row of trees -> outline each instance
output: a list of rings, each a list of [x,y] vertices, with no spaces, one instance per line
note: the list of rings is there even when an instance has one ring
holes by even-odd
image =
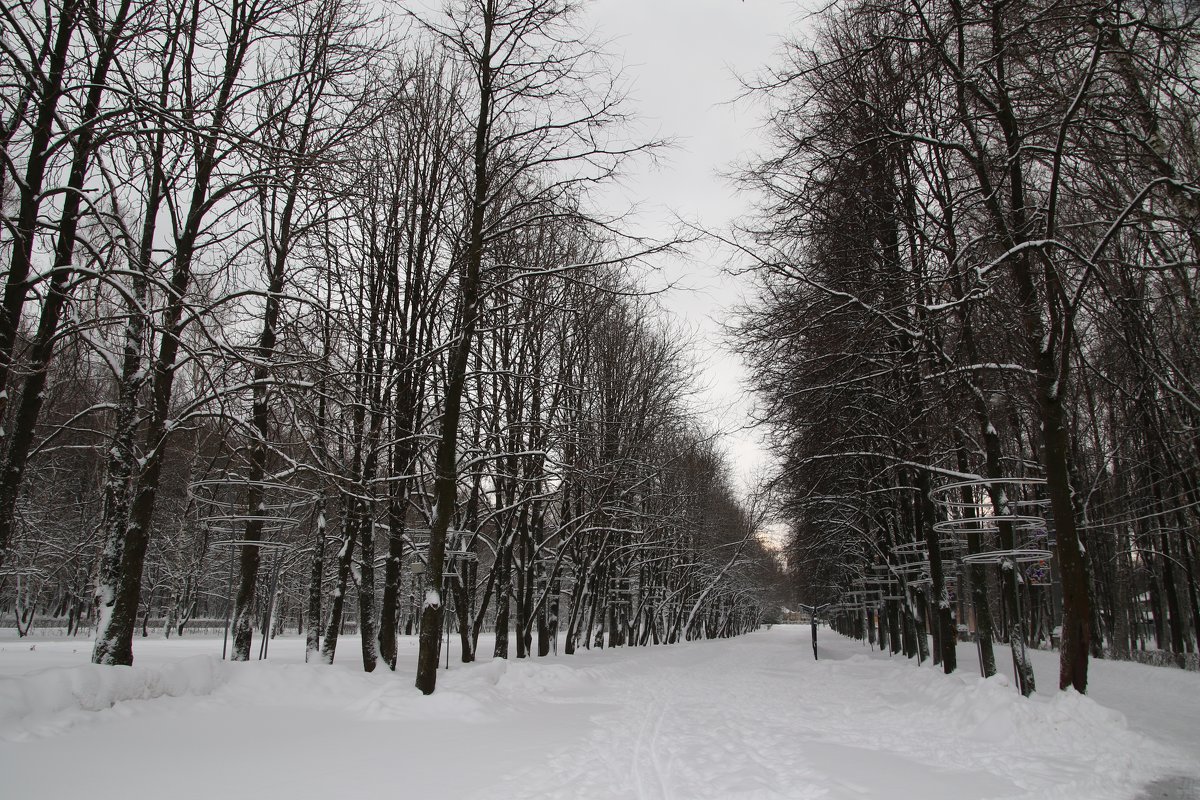
[[[719,450],[687,411],[688,367],[679,335],[655,323],[634,277],[636,264],[665,247],[623,233],[622,221],[588,212],[589,191],[659,143],[628,141],[619,89],[601,54],[578,35],[572,4],[542,0],[461,0],[434,15],[380,19],[352,0],[239,0],[227,5],[188,0],[61,1],[5,5],[1,87],[4,298],[1,310],[0,593],[23,620],[40,607],[96,626],[95,662],[128,665],[139,617],[161,614],[179,632],[193,615],[219,615],[230,593],[233,658],[248,659],[257,616],[276,593],[306,585],[306,602],[289,601],[308,634],[310,656],[332,662],[351,598],[356,598],[364,668],[397,664],[396,635],[420,571],[418,687],[433,691],[444,613],[452,603],[467,661],[485,624],[495,624],[497,655],[507,655],[509,629],[516,628],[518,655],[528,655],[535,629],[544,655],[564,613],[568,652],[606,624],[612,644],[738,633],[758,623],[761,586],[774,568],[755,536],[760,520],[737,500]],[[283,570],[283,582],[261,580],[264,562]]]
[[[1086,688],[1088,654],[1127,656],[1153,633],[1152,645],[1182,656],[1197,649],[1200,483],[1197,267],[1200,262],[1200,92],[1196,6],[1184,2],[975,0],[935,3],[884,0],[838,4],[819,15],[812,41],[793,44],[759,88],[772,100],[772,150],[744,174],[762,204],[740,243],[752,259],[761,302],[745,310],[739,332],[783,466],[780,483],[792,520],[789,560],[809,604],[871,594],[872,582],[904,571],[894,546],[917,542],[929,561],[928,589],[886,590],[880,621],[900,616],[935,633],[934,657],[953,670],[956,600],[948,571],[959,544],[971,553],[1053,546],[1053,593],[1038,588],[1042,575],[1008,558],[996,574],[982,564],[961,569],[959,595],[970,594],[986,672],[994,671],[991,636],[1010,639],[1026,691],[1034,685],[1021,651],[1037,614],[1061,613],[1061,687]],[[957,511],[936,503],[939,485],[973,477],[991,480],[953,493]],[[1013,519],[993,526],[955,521],[969,515],[1045,518],[1047,530]],[[1020,497],[1005,478],[1041,478],[1045,486]],[[933,529],[948,522],[969,533],[956,543]]]

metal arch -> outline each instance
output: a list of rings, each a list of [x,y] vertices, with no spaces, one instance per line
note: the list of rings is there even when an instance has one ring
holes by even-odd
[[[936,503],[945,507],[962,509],[973,508],[979,506],[975,501],[969,502],[953,497],[953,493],[965,488],[981,488],[996,485],[1017,487],[1040,486],[1046,486],[1046,479],[1034,477],[1014,477],[1010,478],[978,478],[953,482],[933,488],[930,492],[931,499]]]
[[[991,550],[965,556],[961,560],[966,564],[1001,564],[1007,562],[1020,563],[1034,563],[1052,558],[1052,553],[1048,550],[1029,548],[1015,548],[1006,550]]]

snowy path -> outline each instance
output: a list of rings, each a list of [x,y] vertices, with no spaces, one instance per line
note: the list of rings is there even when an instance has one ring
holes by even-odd
[[[984,682],[968,674],[950,677],[875,653],[860,644],[822,631],[820,662],[812,662],[806,631],[777,628],[729,646],[725,643],[686,650],[660,650],[651,658],[619,664],[623,680],[601,681],[594,695],[598,702],[606,695],[617,709],[594,720],[595,729],[586,742],[561,748],[536,769],[512,776],[495,797],[529,796],[564,797],[562,786],[573,786],[570,796],[582,798],[926,798],[930,800],[997,797],[1076,798],[1135,797],[1140,782],[1159,772],[1194,773],[1200,749],[1166,751],[1126,728],[1119,716],[1088,699],[1055,693],[1024,703],[1004,681]],[[1191,720],[1200,728],[1200,676],[1179,673],[1192,687],[1179,709],[1191,708]],[[1161,676],[1136,665],[1129,665],[1144,678]]]
[[[456,665],[441,677],[437,694],[425,699],[410,687],[416,644],[408,639],[400,674],[355,671],[357,640],[342,641],[340,662],[333,669],[300,665],[301,642],[287,639],[272,645],[272,663],[223,665],[210,657],[220,647],[210,639],[138,641],[138,667],[114,672],[85,667],[86,641],[0,642],[0,797],[6,798],[324,798],[427,795],[445,798],[828,798],[832,800],[999,797],[1140,800],[1146,783],[1179,788],[1200,775],[1200,675],[1127,664],[1094,664],[1093,699],[1049,691],[1023,702],[1002,678],[984,682],[971,674],[973,650],[962,649],[964,671],[950,678],[821,631],[821,661],[813,663],[806,628],[778,627],[735,640],[656,648],[594,651],[553,659]],[[1053,683],[1053,654],[1036,654],[1039,681]]]

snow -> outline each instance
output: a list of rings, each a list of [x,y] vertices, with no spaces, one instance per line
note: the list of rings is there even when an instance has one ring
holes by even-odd
[[[195,656],[155,667],[108,667],[91,664],[43,670],[15,679],[0,680],[0,739],[16,741],[57,734],[77,724],[90,722],[95,713],[132,700],[147,700],[165,696],[211,695],[227,675],[220,662],[209,656]]]
[[[737,639],[662,647],[594,650],[544,659],[456,663],[440,674],[436,694],[425,698],[414,687],[416,637],[402,637],[399,672],[362,673],[356,657],[331,666],[303,664],[304,639],[284,636],[272,643],[270,662],[221,663],[219,638],[137,639],[135,667],[98,667],[87,664],[90,641],[65,638],[20,639],[0,631],[0,795],[7,799],[82,796],[93,798],[332,797],[431,793],[450,798],[931,798],[1039,798],[1136,800],[1148,783],[1184,792],[1200,775],[1200,674],[1127,663],[1092,662],[1090,696],[1055,691],[1056,654],[1032,653],[1042,692],[1024,701],[1003,675],[985,681],[973,674],[974,648],[960,646],[961,671],[950,676],[820,630],[820,661],[812,661],[808,626],[779,626]],[[358,643],[344,636],[339,645],[357,656]]]

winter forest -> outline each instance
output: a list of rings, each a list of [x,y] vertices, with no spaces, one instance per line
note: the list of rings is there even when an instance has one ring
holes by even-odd
[[[726,218],[649,224],[636,207],[653,171],[688,149],[689,136],[636,98],[640,67],[595,28],[595,6],[636,27],[624,0],[0,0],[0,795],[16,797],[202,797],[324,797],[398,790],[493,798],[1200,798],[1200,6],[1191,0],[755,0],[661,1],[661,49],[722,63],[722,27],[787,6],[725,93],[704,102],[741,108],[739,150],[700,177],[740,198]],[[672,271],[721,273],[713,343],[670,304],[684,289]],[[768,467],[749,475],[733,431],[753,431]],[[114,766],[130,752],[150,761],[140,784]],[[733,411],[712,407],[713,380],[741,393]],[[714,373],[719,351],[741,360],[741,375]],[[674,82],[705,83],[681,54]]]

